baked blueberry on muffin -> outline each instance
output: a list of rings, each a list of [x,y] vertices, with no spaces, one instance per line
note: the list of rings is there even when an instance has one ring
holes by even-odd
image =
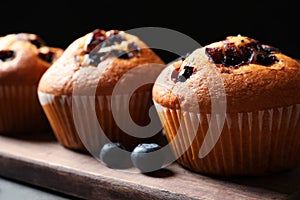
[[[228,176],[264,175],[294,168],[299,163],[300,143],[300,63],[272,46],[263,44],[256,40],[245,36],[228,36],[225,40],[216,42],[197,49],[184,59],[169,64],[159,76],[153,88],[153,99],[166,133],[167,138],[176,156],[178,163],[187,168],[200,173],[213,175]],[[215,87],[218,82],[223,83]],[[192,94],[187,93],[187,88]]]
[[[142,41],[138,37],[121,30],[112,30],[106,31],[101,29],[97,29],[77,39],[68,46],[63,54],[47,71],[40,80],[38,91],[40,101],[58,140],[62,145],[70,149],[82,151],[88,150],[93,153],[97,154],[103,145],[108,142],[107,139],[113,142],[121,142],[127,150],[131,149],[143,141],[157,141],[159,134],[147,137],[147,132],[142,132],[138,135],[134,135],[135,133],[128,132],[121,127],[125,124],[132,118],[133,122],[139,126],[145,126],[150,122],[148,113],[150,108],[153,104],[151,93],[154,81],[165,65],[162,59]],[[146,78],[152,79],[152,83],[142,85],[131,92],[125,90],[132,86],[136,80],[140,80]],[[117,87],[120,89],[115,93]]]
[[[35,34],[29,33],[13,33],[0,37],[0,111],[0,133],[8,135],[18,135],[27,134],[35,132],[51,131],[51,128],[38,99],[37,92],[37,87],[41,76],[48,68],[62,53],[63,49],[56,47],[48,47],[40,37]]]

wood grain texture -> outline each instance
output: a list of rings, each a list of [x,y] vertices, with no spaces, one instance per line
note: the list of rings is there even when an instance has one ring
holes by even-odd
[[[95,158],[88,154],[72,151],[61,146],[55,139],[50,132],[42,137],[23,138],[17,139],[4,136],[0,136],[0,175],[4,177],[21,181],[84,199],[122,199],[156,200],[168,199],[166,200],[201,199],[213,200],[218,199],[227,200],[248,199],[252,200],[263,199],[288,199],[288,197],[300,191],[300,166],[292,171],[265,177],[239,178],[219,178],[206,176],[192,172],[174,163],[161,170],[149,175],[139,173],[136,169],[116,170],[108,168],[101,163]]]

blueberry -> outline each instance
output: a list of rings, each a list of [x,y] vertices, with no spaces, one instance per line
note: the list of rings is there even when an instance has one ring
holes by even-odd
[[[14,51],[8,50],[0,50],[0,60],[2,61],[6,61],[12,59],[14,56]]]
[[[46,52],[48,53],[40,52],[39,52],[38,56],[42,59],[49,63],[52,63],[53,59],[54,59],[55,53],[50,51]]]
[[[131,167],[132,165],[130,157],[130,152],[126,151],[124,147],[121,143],[117,142],[110,142],[112,143],[108,143],[104,144],[100,151],[99,156],[101,161],[106,164],[107,167],[117,169],[122,169]]]
[[[277,61],[276,56],[272,55],[257,54],[257,58],[256,62],[265,66],[268,66]]]
[[[185,82],[187,78],[188,79],[193,73],[194,67],[189,66],[185,66],[183,70],[183,71],[180,72],[178,76],[178,81],[183,82]]]
[[[137,168],[143,173],[145,173],[159,170],[163,167],[165,157],[162,152],[157,151],[162,148],[161,147],[161,146],[155,143],[141,143],[136,146],[133,150],[131,154],[131,158],[133,165]]]

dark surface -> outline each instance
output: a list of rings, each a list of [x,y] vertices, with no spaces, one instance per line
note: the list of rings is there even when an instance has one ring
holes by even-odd
[[[35,186],[25,183],[14,180],[12,180],[2,177],[0,177],[0,199],[3,200],[11,200],[9,199],[16,200],[20,199],[25,200],[71,200],[69,199],[76,200],[81,200],[78,198],[76,198],[72,196],[68,196],[68,195],[56,192]]]
[[[77,3],[73,1],[38,1],[34,3],[30,1],[22,1],[18,2],[10,1],[5,1],[1,3],[2,10],[0,14],[1,22],[0,35],[4,35],[12,32],[33,32],[38,34],[45,39],[48,44],[65,48],[75,39],[96,28],[109,29],[121,29],[125,30],[142,27],[163,27],[178,31],[191,37],[203,46],[212,42],[221,40],[230,35],[242,34],[256,39],[262,42],[276,47],[285,53],[295,57],[299,57],[299,19],[297,2],[283,1],[279,3],[272,1],[250,1],[246,2],[240,1],[193,1],[189,0],[181,1],[169,1],[169,3],[163,3],[159,1],[85,1]],[[169,61],[168,55],[164,55],[164,60]],[[16,6],[21,8],[20,11],[16,11]]]
[[[131,200],[135,199],[142,200],[166,200],[201,199],[213,200],[217,199],[228,200],[238,200],[245,199],[249,200],[272,199],[284,200],[290,197],[293,199],[299,197],[300,185],[299,177],[300,171],[300,165],[292,170],[267,176],[257,177],[231,177],[231,178],[207,176],[195,173],[182,167],[176,163],[167,166],[163,169],[153,173],[141,174],[136,168],[120,169],[121,170],[108,168],[96,159],[88,155],[66,149],[50,137],[43,137],[38,140],[29,138],[17,139],[0,136],[0,176],[23,182],[53,191],[86,199],[92,199]],[[40,195],[40,199],[49,196],[48,194]]]

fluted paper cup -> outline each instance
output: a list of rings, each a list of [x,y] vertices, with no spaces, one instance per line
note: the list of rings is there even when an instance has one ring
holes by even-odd
[[[37,85],[1,85],[0,88],[0,133],[2,134],[15,136],[26,135],[49,131],[51,130],[51,128],[43,110],[39,102],[37,94]]]
[[[160,140],[160,135],[155,135],[149,138],[139,137],[132,136],[123,131],[116,122],[125,123],[127,118],[131,117],[135,123],[142,126],[149,123],[148,109],[153,103],[150,96],[150,92],[146,92],[134,93],[130,98],[129,105],[124,100],[129,98],[127,94],[117,95],[113,97],[109,95],[95,96],[68,96],[64,95],[58,96],[41,92],[38,92],[40,102],[49,120],[57,140],[64,146],[70,149],[82,151],[86,151],[87,150],[93,154],[97,154],[104,143],[111,141],[112,142],[120,142],[124,145],[126,149],[131,150],[139,143],[146,141],[151,141],[155,142]],[[112,101],[114,101],[115,108],[117,115],[113,117],[112,108]],[[128,106],[129,106],[130,116],[126,116],[124,111],[128,110]]]
[[[300,122],[299,118],[300,108],[300,104],[257,111],[253,112],[239,113],[226,113],[224,127],[217,127],[221,129],[221,134],[212,150],[204,157],[200,159],[199,152],[204,140],[205,136],[213,137],[213,133],[208,132],[209,124],[212,118],[216,118],[219,116],[206,113],[196,113],[182,112],[177,109],[170,109],[156,104],[159,116],[163,124],[168,142],[171,142],[178,133],[181,138],[172,142],[171,148],[177,158],[177,162],[183,166],[193,171],[205,174],[227,176],[249,176],[266,175],[277,172],[293,169],[300,162]],[[199,123],[196,131],[196,135],[191,135],[195,126],[194,122]]]

